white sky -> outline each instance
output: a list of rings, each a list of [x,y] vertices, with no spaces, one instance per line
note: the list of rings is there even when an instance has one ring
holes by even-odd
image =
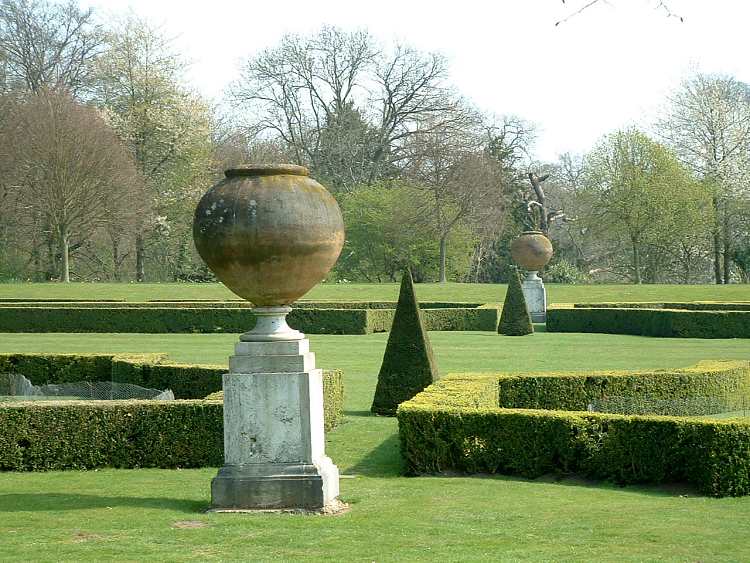
[[[684,24],[657,8],[658,0],[611,0],[597,4],[557,27],[553,24],[589,1],[584,0],[508,0],[447,2],[443,0],[244,0],[81,0],[81,5],[95,7],[100,16],[131,10],[161,27],[191,63],[188,78],[196,90],[217,101],[244,59],[262,49],[275,46],[284,32],[313,33],[324,23],[350,29],[365,27],[384,44],[399,39],[425,51],[438,51],[450,58],[452,79],[461,93],[483,110],[500,115],[511,113],[535,123],[539,129],[535,157],[553,161],[561,152],[586,153],[602,135],[629,124],[648,126],[669,92],[693,71],[730,74],[743,81],[750,82],[749,36],[750,4],[747,0],[665,0],[671,10],[684,18]]]

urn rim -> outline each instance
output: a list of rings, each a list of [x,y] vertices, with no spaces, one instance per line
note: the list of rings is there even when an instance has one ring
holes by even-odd
[[[309,171],[306,167],[292,164],[251,164],[239,166],[225,170],[225,176],[228,178],[234,177],[251,176],[285,175],[309,176]]]

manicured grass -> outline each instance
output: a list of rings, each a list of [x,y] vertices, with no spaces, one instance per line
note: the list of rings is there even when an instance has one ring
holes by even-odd
[[[165,283],[161,284],[107,283],[76,283],[66,284],[56,283],[40,284],[25,283],[21,284],[0,284],[0,298],[31,298],[122,299],[130,301],[142,301],[152,299],[236,299],[237,297],[220,284]],[[546,284],[550,303],[618,301],[750,301],[750,284],[723,285],[577,285]],[[425,301],[503,302],[506,286],[502,284],[466,284],[458,283],[436,284],[415,285],[418,298]],[[316,286],[304,299],[317,300],[366,301],[397,300],[399,283],[386,284],[323,284]]]
[[[327,451],[345,475],[341,482],[342,498],[351,504],[351,512],[335,517],[272,514],[240,515],[204,514],[215,469],[173,471],[161,470],[119,470],[26,474],[5,473],[0,480],[0,560],[204,560],[209,559],[367,561],[477,561],[481,560],[596,561],[688,560],[737,561],[750,560],[747,522],[750,518],[750,498],[710,499],[680,488],[628,487],[566,479],[529,480],[498,477],[401,477],[395,419],[370,416],[368,411],[387,335],[310,337],[319,366],[345,370],[347,418],[328,438]],[[537,333],[527,337],[505,337],[486,332],[430,333],[440,371],[513,371],[609,369],[685,366],[702,359],[750,359],[750,341],[666,339],[617,335]],[[168,352],[176,361],[225,363],[237,335],[0,334],[0,351],[91,352]]]

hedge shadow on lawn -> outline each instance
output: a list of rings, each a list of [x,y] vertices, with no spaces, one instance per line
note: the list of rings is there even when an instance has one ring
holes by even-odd
[[[364,475],[370,477],[395,477],[403,475],[404,469],[404,463],[400,453],[399,433],[394,432],[369,452],[359,459],[357,463],[347,469],[346,474],[355,474]]]
[[[133,497],[105,496],[85,494],[61,493],[11,493],[0,495],[0,512],[35,512],[84,510],[119,507],[150,509],[164,509],[187,513],[195,513],[205,511],[206,501],[201,501],[163,497]]]

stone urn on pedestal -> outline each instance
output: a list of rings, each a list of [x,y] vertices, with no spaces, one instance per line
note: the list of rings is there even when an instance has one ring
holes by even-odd
[[[288,326],[286,319],[292,304],[322,280],[338,259],[344,240],[343,220],[337,202],[325,188],[309,177],[305,167],[290,165],[256,165],[227,170],[224,178],[204,195],[196,208],[193,231],[196,248],[208,266],[231,291],[254,304],[256,327],[241,336],[229,361],[229,372],[223,376],[224,404],[224,449],[225,463],[211,483],[212,511],[287,509],[319,510],[336,504],[339,487],[338,469],[324,453],[322,370],[315,368],[315,358],[304,335]]]
[[[511,255],[514,262],[521,268],[527,272],[526,276],[522,283],[522,288],[529,313],[533,322],[546,322],[546,307],[547,303],[546,294],[542,279],[538,276],[538,272],[549,262],[553,254],[552,244],[546,236],[540,231],[526,231],[511,242]]]

